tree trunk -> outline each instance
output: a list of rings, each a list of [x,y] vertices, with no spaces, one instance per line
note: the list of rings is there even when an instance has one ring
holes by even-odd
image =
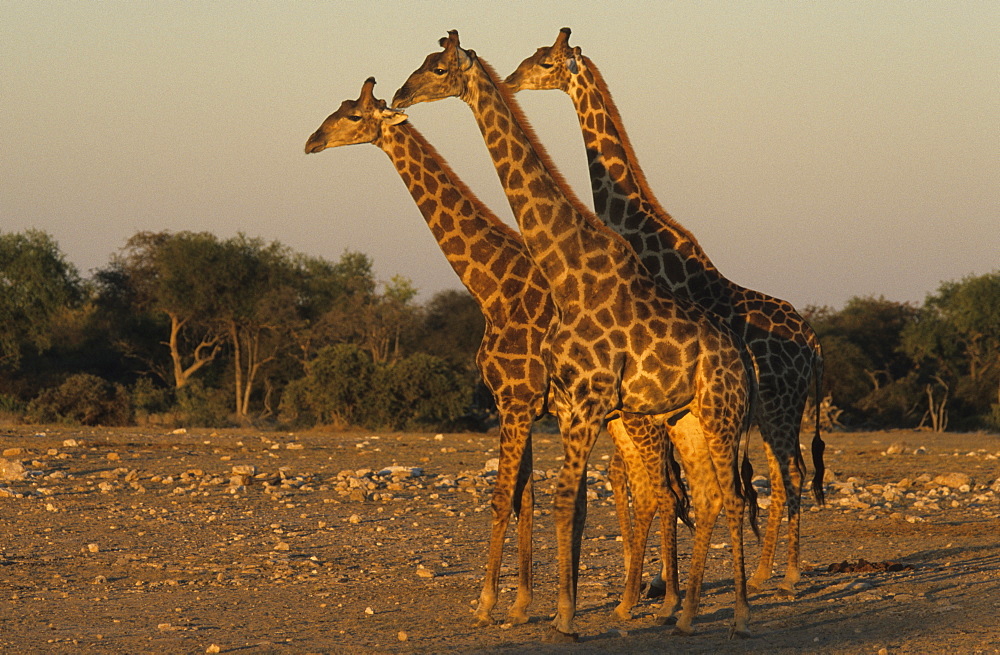
[[[242,351],[239,335],[238,327],[234,321],[230,321],[229,327],[230,337],[234,350],[233,354],[235,381],[235,410],[237,417],[242,421],[245,417],[245,411],[242,403],[243,395],[243,388]]]

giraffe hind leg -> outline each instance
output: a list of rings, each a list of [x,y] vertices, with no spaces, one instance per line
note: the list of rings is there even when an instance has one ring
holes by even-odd
[[[529,435],[519,470],[517,486],[515,490],[515,505],[517,509],[518,533],[519,582],[516,599],[509,611],[507,617],[508,622],[515,625],[527,623],[529,619],[527,609],[533,598],[532,538],[534,510],[532,442]]]

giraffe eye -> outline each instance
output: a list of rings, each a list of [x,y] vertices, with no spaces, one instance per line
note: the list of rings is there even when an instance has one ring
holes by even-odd
[[[349,115],[345,118],[353,122],[358,122],[362,120],[361,116],[355,115]]]
[[[549,69],[553,68],[553,64],[547,62],[544,62],[540,63],[541,68],[545,69]]]
[[[433,71],[434,74],[441,76],[445,75],[447,72],[447,70],[443,68],[434,68]]]

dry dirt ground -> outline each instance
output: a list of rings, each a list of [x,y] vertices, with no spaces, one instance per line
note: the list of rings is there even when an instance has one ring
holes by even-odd
[[[630,623],[611,619],[623,575],[614,508],[605,480],[610,441],[602,438],[591,460],[590,509],[584,544],[577,621],[581,642],[558,646],[543,642],[555,603],[555,556],[550,495],[560,452],[558,435],[536,434],[536,593],[528,625],[472,628],[472,614],[484,567],[495,437],[483,434],[301,433],[218,430],[75,429],[47,426],[0,426],[0,631],[0,651],[7,653],[519,653],[677,652],[684,653],[998,653],[1000,644],[1000,438],[996,434],[828,433],[828,506],[819,509],[808,495],[803,520],[804,574],[793,601],[774,596],[775,582],[752,599],[752,639],[727,641],[733,602],[727,539],[722,523],[716,526],[701,614],[690,637],[675,637],[651,620],[655,601],[643,599]],[[497,618],[502,619],[516,583],[514,568],[505,566]],[[681,574],[689,564],[689,533],[680,529]],[[758,546],[748,532],[748,569],[756,565]],[[651,536],[646,575],[657,567],[655,537]],[[762,506],[769,500],[766,481],[758,480]],[[757,436],[754,468],[764,470]],[[509,543],[504,563],[514,564],[514,545]]]

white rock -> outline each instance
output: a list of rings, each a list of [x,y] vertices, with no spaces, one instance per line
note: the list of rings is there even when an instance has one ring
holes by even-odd
[[[938,485],[945,486],[951,488],[958,488],[964,485],[972,485],[972,478],[968,474],[957,472],[951,472],[938,475],[934,478],[933,482]]]
[[[0,458],[0,480],[14,481],[24,479],[25,475],[25,470],[23,466],[20,462],[12,461],[6,459]]]

